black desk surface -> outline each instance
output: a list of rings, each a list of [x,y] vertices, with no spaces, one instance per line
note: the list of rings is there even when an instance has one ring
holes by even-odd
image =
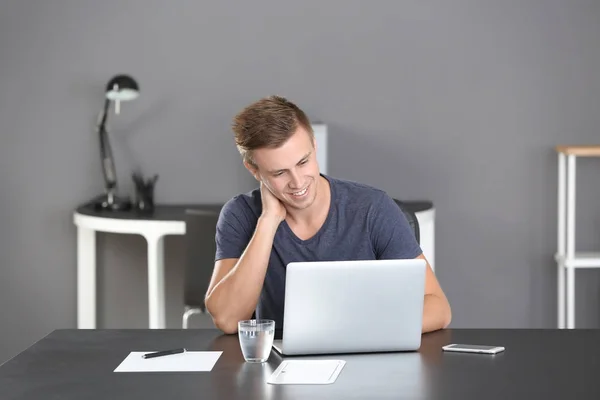
[[[267,364],[245,364],[236,335],[221,335],[217,330],[59,330],[53,332],[0,367],[0,400],[91,399],[161,399],[311,399],[461,399],[600,399],[600,330],[445,330],[424,335],[420,352],[353,355],[335,355],[329,357],[343,359],[348,362],[333,385],[267,385],[265,381],[283,359],[273,351]],[[183,347],[189,350],[224,350],[211,372],[159,373],[116,373],[112,372],[131,351]],[[447,343],[460,343],[504,345],[506,352],[495,355],[443,353],[441,347]]]
[[[139,212],[133,209],[125,211],[120,211],[98,210],[91,204],[84,204],[76,208],[77,213],[88,216],[132,220],[172,221],[186,221],[186,211],[202,211],[219,212],[224,204],[160,204],[156,205],[152,213],[145,213]]]
[[[77,206],[76,212],[80,214],[89,216],[110,218],[132,220],[150,220],[161,221],[166,220],[185,221],[187,211],[208,211],[214,213],[219,213],[224,204],[160,204],[156,205],[154,210],[151,214],[145,213],[141,213],[133,209],[126,211],[118,211],[98,210],[90,203]],[[433,207],[432,203],[427,201],[407,201],[403,204],[414,213],[427,210]]]

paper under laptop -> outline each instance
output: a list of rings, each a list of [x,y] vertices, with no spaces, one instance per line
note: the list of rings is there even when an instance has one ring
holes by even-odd
[[[222,353],[222,351],[187,351],[182,353],[147,359],[142,358],[143,355],[154,351],[145,351],[143,352],[131,352],[113,372],[196,372],[211,371]]]
[[[272,374],[268,379],[266,383],[273,384],[329,384],[334,383],[345,365],[345,361],[341,360],[284,360]]]

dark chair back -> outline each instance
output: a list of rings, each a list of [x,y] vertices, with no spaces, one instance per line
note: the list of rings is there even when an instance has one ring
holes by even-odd
[[[184,305],[191,307],[197,307],[205,311],[204,298],[209,285],[214,266],[214,258],[216,250],[215,238],[216,230],[216,226],[219,214],[219,210],[211,210],[189,209],[186,214],[185,255],[184,284]]]
[[[416,239],[419,244],[420,242],[420,232],[418,220],[415,213],[410,210],[401,200],[393,199],[396,204],[397,204],[404,214],[408,222],[412,229]]]

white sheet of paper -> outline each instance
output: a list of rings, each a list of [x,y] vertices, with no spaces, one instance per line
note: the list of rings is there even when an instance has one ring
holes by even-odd
[[[284,360],[272,374],[266,382],[270,384],[330,384],[335,382],[342,369],[345,365],[345,361],[341,360]]]
[[[113,372],[164,372],[211,371],[214,366],[221,355],[223,351],[188,351],[184,353],[146,359],[141,356],[155,351],[146,351],[144,352],[131,352]]]

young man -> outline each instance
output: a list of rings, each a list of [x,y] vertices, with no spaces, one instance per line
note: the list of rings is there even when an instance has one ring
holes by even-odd
[[[293,261],[425,258],[403,213],[385,192],[362,184],[333,178],[320,173],[316,155],[317,149],[310,122],[303,111],[284,98],[272,96],[260,100],[248,106],[235,117],[233,127],[236,142],[245,166],[261,185],[255,191],[232,198],[224,205],[217,224],[216,243],[216,262],[205,300],[206,307],[217,327],[226,333],[236,333],[238,321],[250,318],[255,311],[257,318],[275,320],[278,328],[283,327],[283,314],[286,264]],[[451,307],[428,263],[427,268],[422,332],[426,332],[446,328],[451,320]]]

